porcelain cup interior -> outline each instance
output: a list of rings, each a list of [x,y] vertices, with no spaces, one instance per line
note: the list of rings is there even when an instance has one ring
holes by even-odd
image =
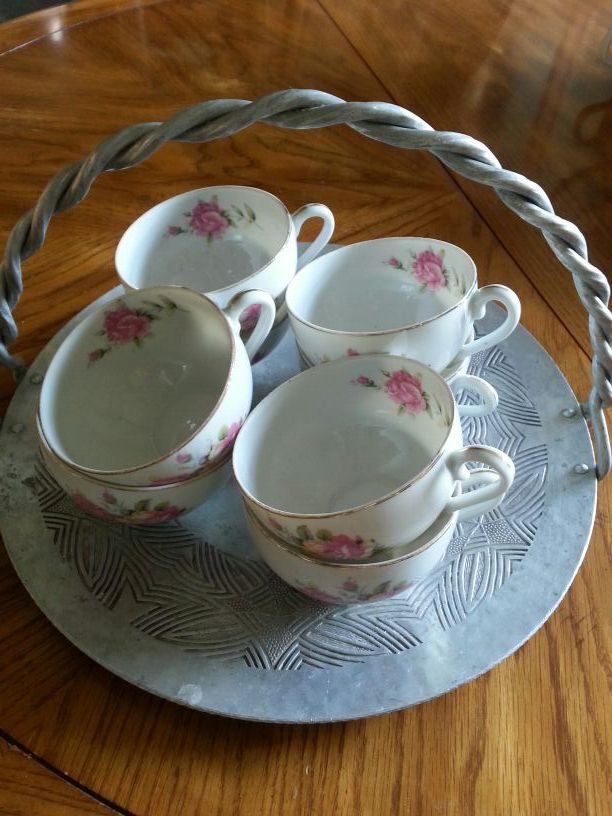
[[[238,186],[218,186],[191,191],[162,202],[139,217],[123,235],[117,247],[115,261],[119,276],[130,287],[135,289],[172,282],[210,294],[246,281],[273,260],[289,239],[292,228],[291,216],[281,201],[268,192],[254,188]]]
[[[75,466],[96,471],[110,471],[141,467],[168,455],[210,422],[221,401],[231,374],[237,343],[227,318],[213,302],[204,296],[181,287],[159,287],[142,291],[132,292],[102,307],[79,324],[60,346],[48,369],[41,391],[39,412],[42,428],[49,444],[60,458]]]
[[[295,318],[312,326],[330,331],[368,334],[408,328],[429,321],[450,310],[475,288],[477,277],[475,264],[469,255],[457,246],[436,239],[420,238],[388,238],[359,243],[338,249],[314,260],[296,275],[287,290],[287,308]]]
[[[450,434],[455,417],[455,403],[449,387],[441,377],[421,363],[396,356],[369,355],[361,358],[346,358],[308,370],[283,384],[262,401],[248,418],[237,440],[234,455],[234,470],[240,486],[245,493],[265,508],[295,514],[328,514],[346,511],[380,499],[417,479],[439,455]]]

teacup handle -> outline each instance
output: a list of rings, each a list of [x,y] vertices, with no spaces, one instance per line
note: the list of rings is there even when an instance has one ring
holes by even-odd
[[[239,318],[245,309],[251,306],[260,306],[257,322],[245,344],[246,350],[250,361],[255,356],[266,339],[275,321],[276,311],[274,300],[269,293],[259,290],[248,290],[234,296],[223,310],[239,338],[241,327]]]
[[[460,512],[459,520],[481,515],[498,506],[513,482],[515,473],[514,463],[507,455],[498,449],[488,446],[468,446],[451,453],[447,460],[447,465],[453,477],[461,483],[462,493],[449,499],[446,509],[451,512]],[[479,462],[492,468],[489,472],[480,469],[471,471],[466,467],[468,462]]]
[[[457,406],[459,411],[459,416],[484,416],[490,414],[497,408],[499,400],[497,392],[493,387],[483,379],[474,375],[464,374],[456,374],[449,383],[454,395],[458,391],[465,389],[475,393],[480,399],[479,404],[461,404]]]
[[[291,216],[297,238],[305,221],[314,217],[320,217],[323,221],[323,225],[319,233],[315,239],[299,258],[297,264],[297,270],[299,270],[317,257],[330,240],[334,230],[335,224],[335,220],[332,212],[326,205],[314,203],[316,204],[306,204],[294,212]]]
[[[472,355],[490,348],[506,339],[514,330],[519,322],[521,314],[521,306],[518,296],[508,287],[494,283],[478,289],[472,294],[469,304],[469,312],[472,322],[484,317],[487,303],[494,301],[501,303],[506,308],[506,317],[501,325],[487,334],[464,344],[453,362],[458,362]]]

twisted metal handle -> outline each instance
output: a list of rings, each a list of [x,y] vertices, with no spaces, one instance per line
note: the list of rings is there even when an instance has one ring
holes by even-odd
[[[612,467],[612,458],[603,409],[612,405],[612,314],[609,309],[610,287],[602,272],[589,263],[585,238],[572,223],[556,215],[550,201],[542,188],[522,175],[503,169],[497,159],[485,145],[464,134],[436,131],[413,113],[394,104],[348,102],[324,92],[295,89],[267,95],[254,102],[237,99],[216,100],[198,104],[180,112],[165,123],[142,123],[123,129],[97,146],[85,160],[68,165],[49,182],[34,208],[20,219],[9,236],[0,270],[0,363],[16,369],[20,364],[6,349],[18,335],[12,312],[22,292],[21,263],[41,248],[53,214],[72,208],[85,197],[97,176],[106,171],[125,169],[144,161],[168,141],[202,143],[228,136],[259,122],[290,129],[308,129],[344,124],[370,138],[402,148],[428,150],[444,164],[463,176],[491,187],[508,207],[520,217],[540,230],[559,261],[571,272],[578,293],[588,313],[590,338],[594,350],[592,365],[593,387],[583,411],[591,423],[597,455],[597,476],[602,479]]]

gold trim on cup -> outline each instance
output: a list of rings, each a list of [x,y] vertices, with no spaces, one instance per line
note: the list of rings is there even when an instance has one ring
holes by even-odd
[[[299,378],[314,376],[318,370],[332,366],[337,366],[376,358],[401,360],[403,364],[413,364],[424,370],[442,383],[451,401],[451,413],[450,422],[445,436],[432,460],[409,481],[383,496],[360,505],[343,510],[321,513],[302,513],[286,511],[270,506],[257,498],[243,485],[234,465],[234,474],[241,493],[257,506],[268,512],[287,518],[319,519],[344,517],[377,506],[402,493],[419,481],[432,470],[442,457],[457,417],[457,405],[451,389],[446,380],[435,370],[416,360],[398,355],[381,353],[363,354],[358,357],[344,357],[312,367],[300,372],[284,382],[262,400],[250,413],[241,429],[242,435],[252,418],[268,400],[275,399],[274,395],[293,384]]]
[[[273,537],[249,507],[245,507],[248,518],[253,522],[262,536],[266,541],[287,553],[310,564],[323,567],[351,569],[358,568],[374,568],[391,566],[410,559],[424,552],[440,540],[448,531],[451,524],[456,523],[456,513],[450,513],[448,521],[438,533],[426,541],[416,550],[389,559],[376,561],[355,561],[349,560],[337,561],[321,559],[285,544]],[[440,516],[429,526],[428,530],[437,522]],[[418,539],[427,534],[427,530],[416,538]],[[409,546],[409,542],[397,548]]]
[[[416,323],[408,324],[403,326],[371,331],[347,330],[329,328],[309,321],[295,313],[291,307],[288,299],[285,300],[288,313],[298,322],[312,329],[341,336],[353,336],[357,337],[380,336],[419,328],[452,312],[471,296],[477,287],[477,269],[474,261],[469,254],[459,247],[443,240],[413,236],[403,236],[378,239],[351,244],[341,247],[333,252],[341,252],[345,249],[350,249],[370,244],[390,241],[419,240],[434,242],[450,247],[466,256],[473,271],[473,280],[465,294],[451,306],[429,318]],[[304,269],[319,261],[323,261],[328,255],[323,255],[313,260]],[[294,277],[291,283],[295,281],[297,277],[303,270],[302,268]]]
[[[104,470],[91,468],[66,459],[52,446],[46,436],[47,444],[57,458],[81,474],[90,474],[102,476],[113,476],[134,473],[157,464],[171,457],[183,448],[197,436],[217,410],[222,402],[228,390],[232,371],[236,357],[236,338],[234,332],[224,311],[209,296],[185,286],[173,284],[166,284],[132,291],[127,296],[145,295],[149,292],[168,289],[186,291],[190,296],[202,299],[212,306],[221,318],[225,329],[229,333],[230,343],[230,359],[224,386],[214,406],[194,432],[178,445],[152,461],[127,468],[112,470]],[[87,319],[97,316],[110,306],[122,300],[126,295],[122,295],[104,304],[91,315]],[[40,400],[44,392],[45,382],[44,380],[39,401],[38,416],[40,413]],[[56,358],[54,355],[47,371],[47,375]],[[57,351],[62,350],[63,342]],[[70,333],[66,339],[70,338]]]
[[[231,189],[248,190],[272,199],[280,206],[287,218],[287,231],[280,246],[272,256],[270,260],[248,276],[226,286],[211,290],[205,293],[198,292],[209,296],[227,291],[238,285],[246,282],[270,266],[287,245],[291,237],[293,225],[291,214],[284,203],[275,195],[259,188],[241,185],[214,185],[209,187],[199,188],[182,193],[160,202],[147,210],[131,223],[121,237],[114,257],[116,273],[123,284],[133,291],[140,291],[146,287],[136,289],[125,281],[118,268],[117,259],[117,254],[119,250],[119,245],[129,230],[142,219],[149,215],[155,209],[184,196],[200,193],[207,190],[227,190]]]

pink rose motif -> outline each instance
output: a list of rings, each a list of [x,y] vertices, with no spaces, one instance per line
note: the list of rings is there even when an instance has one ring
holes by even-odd
[[[71,497],[76,504],[82,509],[92,515],[105,520],[111,519],[113,517],[104,508],[100,507],[78,492],[71,493]]]
[[[274,518],[270,516],[268,516],[268,521],[272,528],[273,528],[278,531],[284,530],[281,524]]]
[[[191,454],[187,452],[179,452],[176,457],[176,461],[180,464],[184,464],[190,462],[192,458]]]
[[[346,354],[348,356],[360,356],[360,352],[352,348],[348,348]]]
[[[342,587],[343,591],[353,592],[358,589],[358,585],[352,578],[348,578],[343,582]]]
[[[308,552],[317,555],[342,559],[358,559],[366,557],[370,555],[373,549],[372,545],[365,542],[359,537],[353,539],[344,534],[338,534],[325,539],[313,539],[304,541],[302,547]]]
[[[90,364],[95,362],[103,357],[105,353],[104,349],[99,348],[90,352],[89,351],[88,360]]]
[[[226,434],[222,438],[218,448],[219,453],[224,451],[232,445],[241,427],[242,422],[236,422],[231,424],[227,430]]]
[[[426,250],[418,254],[412,266],[414,276],[418,281],[429,289],[434,291],[446,286],[446,280],[443,271],[443,258],[430,250]]]
[[[221,237],[225,232],[229,226],[229,221],[221,212],[217,203],[213,201],[209,202],[201,201],[192,209],[190,216],[190,227],[192,231],[198,235],[211,238],[216,237]]]
[[[391,400],[400,405],[409,413],[416,414],[426,410],[427,405],[422,390],[421,382],[419,378],[402,369],[391,373],[385,385],[385,389]]]
[[[104,331],[106,335],[111,342],[124,344],[133,341],[137,341],[150,334],[151,319],[146,315],[140,314],[124,305],[122,305],[110,312],[107,312],[104,321]]]
[[[144,524],[161,523],[173,520],[183,513],[186,509],[175,506],[169,506],[165,507],[160,507],[149,510],[140,510],[130,513],[129,517],[129,521],[136,522]]]
[[[394,268],[398,268],[401,266],[401,262],[396,258],[392,257],[388,260],[387,264],[392,267]]]
[[[355,382],[362,385],[367,386],[374,386],[374,381],[370,378],[364,375],[361,375],[356,378]]]
[[[240,316],[240,322],[241,330],[245,332],[250,331],[256,326],[261,312],[261,304],[253,304],[245,309]]]
[[[167,234],[172,236],[181,234],[182,232],[181,228],[177,226],[169,226],[167,229]]]

